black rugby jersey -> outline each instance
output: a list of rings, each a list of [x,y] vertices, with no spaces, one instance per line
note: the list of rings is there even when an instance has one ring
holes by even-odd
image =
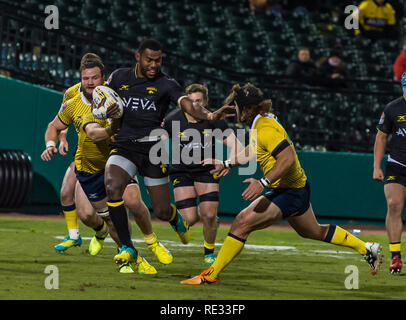
[[[172,139],[172,155],[170,172],[189,170],[204,171],[213,169],[213,166],[204,166],[199,163],[206,158],[215,158],[215,138],[218,137],[222,142],[232,131],[224,120],[216,121],[201,120],[194,123],[187,120],[184,112],[180,108],[172,111],[166,116],[162,125]],[[182,156],[183,155],[188,154],[188,164]],[[200,152],[200,158],[197,157]],[[219,129],[216,133],[215,129]],[[225,134],[220,134],[220,131]],[[192,160],[197,160],[191,163]]]
[[[124,107],[121,127],[119,132],[115,137],[115,141],[120,142],[138,139],[148,136],[152,130],[159,128],[171,102],[176,104],[179,97],[184,95],[184,91],[177,81],[160,72],[154,79],[142,78],[137,77],[135,68],[122,68],[114,71],[110,76],[107,82],[108,86],[117,92],[123,101]]]
[[[406,165],[406,102],[403,96],[394,100],[385,106],[384,110],[379,121],[377,128],[384,133],[389,135],[390,133],[391,138],[388,144],[388,148],[389,154],[391,158]]]

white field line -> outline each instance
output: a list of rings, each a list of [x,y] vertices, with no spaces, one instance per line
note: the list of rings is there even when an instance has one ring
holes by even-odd
[[[264,245],[246,244],[244,247],[244,252],[251,254],[256,254],[256,251],[277,251],[286,254],[291,255],[291,254],[295,255],[299,254],[313,257],[318,256],[328,257],[340,259],[345,259],[347,255],[351,255],[358,254],[354,251],[328,250],[297,250],[297,248],[293,246],[278,246]],[[164,240],[160,242],[169,248],[178,247],[185,248],[183,249],[200,247],[203,245],[194,243],[190,243],[186,245],[180,243],[176,241]],[[145,244],[144,239],[136,238],[131,240],[135,243],[141,243]],[[114,240],[109,237],[105,240],[105,243],[113,244]],[[82,237],[82,240],[87,240],[89,241],[93,238],[89,237]],[[54,238],[63,240],[65,236],[57,236]],[[223,243],[215,243],[216,247],[220,247]]]
[[[245,248],[257,250],[296,250],[296,247],[290,246],[277,246],[261,245],[257,245],[247,244],[243,247]],[[175,241],[165,240],[164,241],[160,240],[161,243],[172,247],[199,247],[203,246],[201,244],[197,244],[191,243],[185,245]],[[132,239],[133,242],[138,243],[144,243],[144,239]],[[109,237],[105,239],[105,243],[114,243],[114,240]],[[82,240],[89,240],[89,241],[93,238],[89,237],[82,237]],[[57,236],[54,238],[63,240],[65,236]],[[220,247],[223,243],[215,243],[215,245]]]

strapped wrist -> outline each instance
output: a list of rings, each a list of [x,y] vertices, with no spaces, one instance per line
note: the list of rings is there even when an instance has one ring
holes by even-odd
[[[46,148],[55,147],[56,147],[56,143],[54,141],[50,140],[51,141],[47,141],[46,144]]]
[[[269,186],[271,183],[266,177],[264,177],[259,180],[259,181],[264,188]]]
[[[228,159],[224,161],[223,162],[224,167],[228,169],[232,167],[231,160]]]

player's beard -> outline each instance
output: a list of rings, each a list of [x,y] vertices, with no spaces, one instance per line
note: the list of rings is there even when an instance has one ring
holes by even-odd
[[[153,77],[149,77],[147,74],[147,72],[146,68],[144,68],[140,63],[139,67],[140,73],[146,78],[151,80],[155,79],[158,74],[161,71],[158,69],[155,70],[155,75]]]
[[[92,93],[88,93],[86,89],[84,89],[83,92],[83,94],[87,100],[91,103],[92,103]]]

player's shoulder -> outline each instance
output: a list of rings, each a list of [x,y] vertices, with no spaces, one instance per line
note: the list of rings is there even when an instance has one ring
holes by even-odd
[[[78,94],[81,90],[81,82],[78,83],[66,89],[63,96],[64,101],[66,101],[72,98]]]
[[[393,10],[393,6],[388,2],[386,2],[384,6],[385,9],[388,10]]]
[[[274,127],[278,124],[281,125],[277,116],[271,113],[268,113],[268,114],[261,116],[259,115],[255,120],[254,118],[254,123],[258,128],[265,127]]]
[[[181,109],[177,108],[168,113],[165,117],[165,121],[169,121],[180,120],[182,116],[183,111]]]
[[[129,68],[119,68],[113,71],[110,75],[106,83],[108,86],[114,79],[114,81],[118,81],[125,80],[129,78],[133,71],[133,68],[127,67]]]
[[[403,107],[405,103],[404,98],[405,97],[401,96],[396,99],[391,101],[386,105],[384,109],[385,111],[389,111],[393,109],[395,109],[399,107]]]
[[[286,131],[285,130],[283,126],[280,122],[276,115],[272,114],[266,114],[265,116],[261,116],[256,120],[255,125],[255,129],[257,129],[259,135],[263,136],[264,135],[277,133],[282,134]]]
[[[158,76],[157,81],[168,84],[169,85],[173,85],[180,86],[180,85],[176,79],[161,71],[159,77]]]
[[[67,100],[66,100],[63,102],[59,111],[62,112],[68,111],[74,109],[81,100],[81,94],[76,94],[76,95]]]

